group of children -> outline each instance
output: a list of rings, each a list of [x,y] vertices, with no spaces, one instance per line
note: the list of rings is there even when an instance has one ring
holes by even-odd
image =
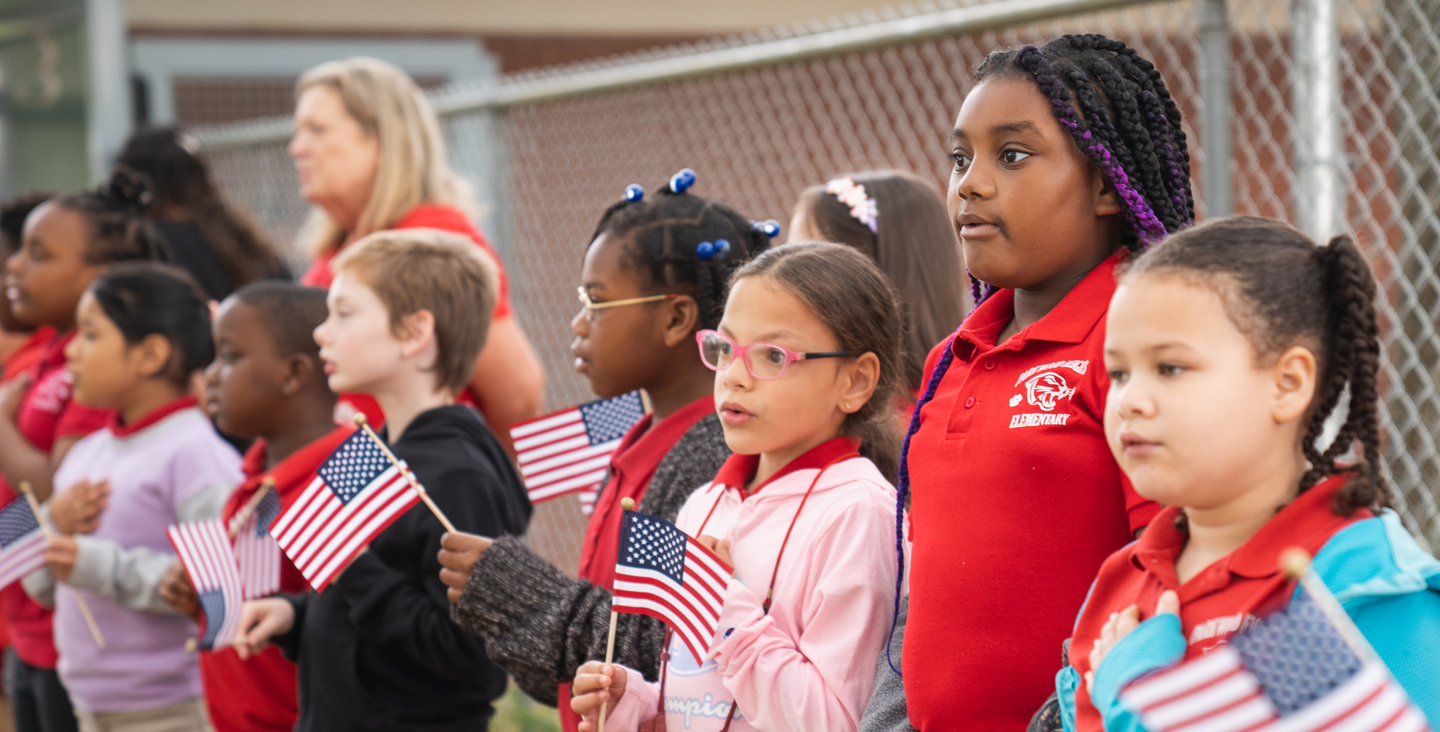
[[[29,359],[0,390],[0,470],[11,493],[26,481],[45,503],[47,568],[3,590],[13,650],[6,680],[22,730],[112,730],[472,730],[485,727],[508,676],[534,698],[559,706],[570,730],[622,730],[1143,729],[1119,697],[1129,682],[1211,649],[1296,595],[1277,555],[1299,545],[1420,710],[1440,722],[1440,570],[1386,507],[1378,408],[1379,340],[1373,274],[1347,237],[1319,246],[1284,224],[1246,217],[1195,226],[1185,134],[1160,74],[1131,48],[1102,36],[1072,36],[991,55],[979,69],[949,139],[954,168],[944,203],[918,179],[895,173],[845,176],[801,195],[785,245],[771,244],[774,228],[693,193],[683,174],[657,192],[632,187],[603,214],[583,253],[579,311],[571,322],[576,369],[602,398],[643,390],[652,410],[621,440],[586,532],[577,579],[530,553],[521,539],[532,511],[506,449],[472,408],[459,404],[503,289],[500,268],[471,238],[430,228],[383,231],[346,245],[329,263],[329,292],[280,282],[249,284],[213,308],[139,218],[140,189],[124,182],[39,204],[6,266],[6,295],[16,324],[35,333],[12,357]],[[418,505],[364,547],[320,594],[286,561],[279,596],[246,601],[234,649],[187,653],[199,601],[165,541],[167,525],[208,516],[230,521],[268,483],[289,506],[352,428],[335,424],[337,394],[369,396],[386,424],[380,433],[458,529],[450,533]],[[623,503],[685,530],[733,569],[714,639],[699,657],[656,618],[610,614]],[[961,322],[967,269],[976,308]],[[220,436],[252,442],[243,458]]]

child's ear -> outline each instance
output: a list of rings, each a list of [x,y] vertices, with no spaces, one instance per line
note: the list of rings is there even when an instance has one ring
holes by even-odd
[[[664,345],[668,348],[679,346],[688,346],[694,342],[694,333],[699,327],[700,316],[698,303],[694,298],[687,295],[682,295],[666,301],[664,312],[667,319],[663,333]]]
[[[421,309],[403,318],[403,333],[398,337],[402,344],[402,355],[408,358],[418,354],[429,345],[435,342],[435,318],[432,312],[425,309]]]
[[[1317,389],[1318,364],[1314,355],[1308,348],[1294,346],[1282,353],[1269,370],[1272,381],[1273,402],[1271,407],[1272,417],[1279,425],[1305,417]]]
[[[314,379],[316,372],[315,365],[311,358],[304,354],[296,353],[286,357],[283,363],[284,375],[280,385],[281,394],[287,398],[294,397],[303,389],[306,383]]]
[[[858,411],[869,401],[877,386],[880,373],[880,365],[877,356],[871,352],[866,352],[842,369],[842,380],[838,407],[849,414]]]
[[[1123,212],[1123,206],[1119,194],[1110,182],[1098,168],[1092,166],[1092,186],[1095,190],[1095,215],[1099,217],[1115,215]]]
[[[158,334],[152,334],[142,339],[139,343],[131,347],[132,362],[140,374],[146,378],[153,378],[165,375],[171,368],[174,351],[172,344],[166,337]]]

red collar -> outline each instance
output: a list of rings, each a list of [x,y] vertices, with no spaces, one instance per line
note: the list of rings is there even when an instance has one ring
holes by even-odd
[[[804,469],[820,469],[845,456],[856,453],[860,443],[858,439],[848,436],[834,438],[819,445],[791,461],[755,489],[752,494],[787,475]],[[757,472],[760,459],[759,455],[732,454],[720,468],[712,483],[741,490]]]
[[[69,342],[76,336],[78,330],[72,329],[63,333],[55,334],[50,342],[45,346],[41,356],[34,367],[36,375],[43,374],[65,365],[66,361],[64,351]]]
[[[1009,349],[1020,350],[1029,339],[1059,343],[1081,343],[1105,315],[1116,287],[1115,268],[1129,258],[1129,249],[1121,248],[1101,262],[1074,287],[1051,312],[1013,336],[1005,344]],[[989,350],[996,347],[998,336],[1014,317],[1014,289],[1004,289],[997,292],[977,308],[962,324],[952,347],[956,356],[967,360],[977,351]]]
[[[1359,509],[1350,517],[1337,516],[1331,509],[1334,498],[1351,476],[1348,472],[1330,478],[1309,489],[1283,508],[1246,543],[1219,562],[1227,563],[1230,573],[1253,579],[1270,577],[1280,572],[1278,556],[1286,548],[1299,545],[1313,555],[1338,529],[1350,523],[1373,516],[1368,509]],[[1131,554],[1131,562],[1140,569],[1161,574],[1168,586],[1178,586],[1174,565],[1187,540],[1187,536],[1175,527],[1175,519],[1182,513],[1179,507],[1165,507],[1150,523]]]
[[[121,424],[121,417],[118,411],[113,414],[108,428],[115,437],[129,437],[153,425],[174,413],[197,406],[199,400],[193,395],[186,395],[157,408],[132,424],[128,425]]]
[[[629,430],[613,454],[612,467],[617,472],[628,473],[648,467],[653,469],[695,423],[715,410],[714,396],[706,396],[682,407],[657,423],[653,423],[653,413],[646,415]]]
[[[271,470],[266,470],[268,448],[264,438],[257,439],[245,454],[242,469],[248,481],[269,476],[274,479],[277,486],[285,486],[301,481],[307,481],[318,465],[346,438],[355,430],[353,426],[346,425],[337,427],[325,435],[302,447],[283,459]]]

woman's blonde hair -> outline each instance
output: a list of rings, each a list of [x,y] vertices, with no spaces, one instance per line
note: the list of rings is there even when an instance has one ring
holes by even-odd
[[[299,235],[301,245],[316,255],[337,249],[347,237],[357,239],[375,231],[391,228],[422,202],[453,206],[472,216],[476,214],[471,186],[449,168],[437,116],[419,88],[405,72],[387,62],[363,56],[348,59],[324,63],[304,73],[296,83],[296,99],[313,87],[325,85],[339,93],[348,114],[368,133],[379,137],[380,154],[373,188],[352,232],[343,231],[321,209],[315,208]]]

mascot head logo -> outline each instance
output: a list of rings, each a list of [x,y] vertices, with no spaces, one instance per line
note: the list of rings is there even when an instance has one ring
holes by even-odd
[[[1068,386],[1064,378],[1054,372],[1044,372],[1033,377],[1025,383],[1027,400],[1029,404],[1036,406],[1045,411],[1053,411],[1058,401],[1070,397],[1075,393],[1075,389]]]

